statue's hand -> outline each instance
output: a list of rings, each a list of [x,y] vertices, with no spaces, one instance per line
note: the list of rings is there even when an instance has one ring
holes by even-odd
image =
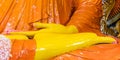
[[[37,45],[35,59],[38,60],[48,60],[52,57],[57,56],[64,53],[72,51],[78,49],[80,49],[91,46],[92,45],[102,43],[112,43],[116,41],[112,38],[110,37],[102,37],[98,36],[94,33],[83,33],[67,34],[62,34],[56,33],[58,34],[54,33],[37,33],[39,34],[35,34],[34,39],[35,41],[36,39],[36,43]]]
[[[59,24],[49,23],[51,24],[45,23],[35,22],[37,23],[33,23],[33,26],[38,29],[39,29],[41,30],[33,31],[19,32],[10,32],[10,34],[20,34],[28,36],[33,36],[37,33],[77,33],[78,31],[76,27],[72,25],[68,26],[66,26]]]

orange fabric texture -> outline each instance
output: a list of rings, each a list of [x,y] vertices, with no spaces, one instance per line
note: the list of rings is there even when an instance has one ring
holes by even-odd
[[[5,32],[13,31],[17,30],[20,31],[24,31],[33,30],[34,28],[29,24],[37,21],[45,23],[58,23],[66,25],[74,25],[78,28],[80,32],[89,32],[87,31],[92,32],[90,31],[95,32],[99,34],[98,32],[100,32],[100,18],[102,15],[102,5],[101,0],[33,0],[27,1],[29,0],[24,0],[16,1],[18,0],[13,0],[11,5],[10,3],[6,8],[8,7],[9,8],[6,13],[6,16],[5,15],[2,16],[5,16],[1,21],[4,21],[0,23],[2,24],[1,26],[1,30],[0,32],[4,31]],[[5,5],[1,6],[4,7],[4,6]]]
[[[68,23],[68,25],[74,25],[78,28],[79,32],[94,32],[98,34],[99,35],[101,35],[100,28],[100,19],[102,15],[102,1],[100,0],[78,0],[79,4],[79,5],[75,11],[73,15]]]
[[[34,60],[35,52],[36,47],[36,43],[35,40],[12,40],[12,44],[11,55],[9,60]]]
[[[119,52],[120,48],[120,44],[100,44],[102,45],[98,45],[86,48],[81,50],[77,50],[75,51],[69,52],[60,56],[56,57],[50,60],[119,60],[120,58],[120,50]]]
[[[0,23],[0,32],[4,32],[17,31],[15,30],[20,31],[26,31],[31,30],[33,29],[31,25],[30,24],[37,21],[44,23],[57,23],[66,24],[70,18],[71,14],[72,7],[73,3],[72,5],[72,0],[17,0],[19,1],[15,0],[8,0],[8,2],[4,3],[6,2],[0,2],[1,6],[1,8],[5,9],[3,13],[2,9],[0,12],[1,12],[0,17],[1,15],[0,21],[1,25]]]

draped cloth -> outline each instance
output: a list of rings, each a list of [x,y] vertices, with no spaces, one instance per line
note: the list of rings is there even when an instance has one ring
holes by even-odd
[[[100,26],[99,22],[102,15],[102,5],[101,0],[5,0],[12,3],[6,4],[6,9],[4,12],[0,11],[1,12],[5,14],[0,14],[1,17],[4,17],[2,18],[0,18],[0,32],[18,31],[24,31],[33,30],[33,26],[32,28],[31,23],[35,22],[48,23],[54,23],[66,25],[75,25],[81,33],[82,32],[94,32],[99,34],[100,36]],[[1,6],[1,8],[5,6],[3,3],[8,3],[6,2],[2,2],[0,8]]]

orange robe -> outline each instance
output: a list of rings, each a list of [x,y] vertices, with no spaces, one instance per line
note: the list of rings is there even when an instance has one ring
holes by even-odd
[[[31,1],[25,0],[17,0],[19,1],[13,0],[13,2],[9,8],[8,12],[6,14],[6,18],[4,18],[2,23],[4,23],[4,27],[3,25],[0,25],[0,27],[2,27],[2,29],[0,31],[1,32],[5,31],[6,32],[11,31],[15,31],[15,30],[19,31],[23,31],[32,30],[33,28],[30,24],[37,21],[44,23],[55,23],[60,24],[58,23],[65,25],[75,25],[81,33],[82,32],[95,32],[99,34],[101,34],[100,31],[100,24],[99,24],[101,16],[102,16],[102,5],[101,0],[29,0]],[[5,21],[7,22],[4,22]]]

